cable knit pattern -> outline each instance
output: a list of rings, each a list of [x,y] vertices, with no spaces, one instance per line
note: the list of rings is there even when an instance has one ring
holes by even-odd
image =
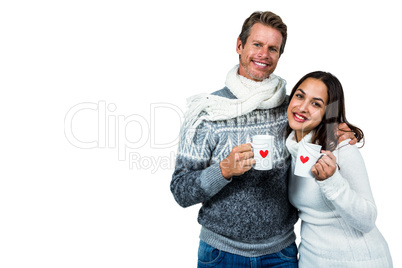
[[[188,124],[183,124],[178,150],[175,170],[172,177],[171,190],[177,202],[184,207],[196,204],[203,203],[199,212],[198,221],[202,226],[200,238],[207,243],[214,247],[231,253],[249,257],[260,256],[277,252],[291,244],[295,239],[293,227],[297,220],[297,214],[295,209],[289,202],[287,196],[287,176],[290,165],[290,156],[285,146],[285,131],[287,124],[286,108],[288,104],[287,100],[270,109],[257,109],[245,114],[224,120],[203,120],[200,125],[196,128],[192,139],[187,139]],[[234,147],[251,141],[253,135],[267,134],[274,136],[273,169],[268,171],[259,171],[252,169],[244,174],[227,180],[221,174],[219,162],[226,158]],[[215,96],[234,99],[235,95],[226,87],[212,94]]]
[[[292,156],[292,174],[289,181],[289,199],[293,205],[299,209],[299,216],[302,221],[301,230],[301,243],[299,247],[299,268],[319,267],[366,268],[387,268],[392,267],[392,261],[387,243],[375,225],[377,211],[371,191],[368,177],[364,163],[358,148],[348,144],[349,140],[342,142],[334,152],[340,169],[331,177],[323,181],[319,181],[309,178],[299,177],[293,174],[298,148],[302,142],[297,143],[293,131],[287,139],[286,144]],[[310,134],[303,138],[306,142],[310,142],[311,138]]]

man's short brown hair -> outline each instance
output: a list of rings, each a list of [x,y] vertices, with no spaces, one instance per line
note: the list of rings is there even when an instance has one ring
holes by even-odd
[[[241,32],[239,38],[242,43],[243,48],[250,34],[251,29],[254,24],[259,23],[273,28],[277,30],[281,33],[282,37],[282,43],[280,48],[279,55],[281,55],[284,51],[285,46],[287,37],[287,27],[279,16],[269,11],[264,12],[256,11],[250,15],[250,17],[245,20],[243,24]]]

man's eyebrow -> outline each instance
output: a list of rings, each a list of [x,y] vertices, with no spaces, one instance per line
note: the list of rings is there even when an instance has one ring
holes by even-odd
[[[256,43],[265,44],[265,42],[258,39],[252,39],[251,42]],[[273,45],[268,45],[271,47],[279,47],[281,46]]]
[[[258,39],[253,39],[252,42],[257,43],[264,43]]]

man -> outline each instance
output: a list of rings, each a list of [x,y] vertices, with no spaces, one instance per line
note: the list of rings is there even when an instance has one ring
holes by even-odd
[[[199,203],[203,204],[199,212],[198,221],[202,226],[198,256],[198,267],[257,267],[297,267],[297,249],[295,243],[294,225],[298,219],[296,209],[289,203],[287,195],[287,175],[290,165],[290,158],[285,146],[285,131],[288,123],[286,113],[288,102],[286,97],[285,80],[273,74],[286,43],[287,28],[279,16],[271,12],[254,12],[244,23],[237,42],[236,50],[239,55],[240,64],[229,71],[226,80],[226,87],[209,95],[198,95],[190,99],[185,121],[182,127],[175,168],[172,178],[171,190],[177,202],[184,207]],[[252,169],[254,162],[250,142],[253,135],[266,134],[274,136],[273,169],[266,171]]]

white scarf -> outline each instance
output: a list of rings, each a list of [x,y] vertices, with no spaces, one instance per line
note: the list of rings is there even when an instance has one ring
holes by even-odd
[[[294,130],[293,130],[289,135],[287,139],[286,140],[286,146],[291,155],[295,158],[296,157],[297,157],[299,146],[303,143],[310,143],[314,133],[314,131],[312,131],[303,137],[303,139],[299,142],[297,142],[296,138],[296,134]]]
[[[192,138],[195,132],[196,127],[204,120],[211,121],[225,120],[237,117],[248,113],[256,109],[267,109],[274,108],[282,104],[286,96],[286,88],[285,90],[286,81],[278,76],[271,74],[269,78],[265,79],[261,82],[256,82],[246,78],[238,74],[239,65],[237,65],[228,72],[226,79],[226,85],[237,98],[236,100],[209,94],[201,94],[193,96],[187,99],[187,111],[185,114],[186,125],[185,126],[188,131],[188,137]]]

